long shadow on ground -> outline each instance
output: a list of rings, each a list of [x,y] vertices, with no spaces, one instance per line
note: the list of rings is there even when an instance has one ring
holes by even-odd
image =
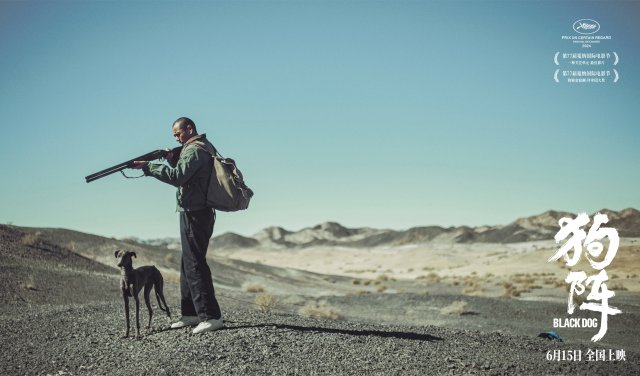
[[[304,332],[316,332],[338,334],[344,334],[358,336],[374,336],[386,338],[392,337],[400,339],[405,339],[430,342],[435,341],[441,341],[445,339],[427,334],[423,334],[407,332],[386,331],[368,330],[361,330],[343,329],[319,327],[307,327],[294,325],[280,324],[271,324],[267,323],[265,324],[237,325],[231,326],[226,325],[223,330],[229,330],[247,328],[254,328],[265,327],[282,329],[287,330],[294,330]],[[239,322],[229,321],[225,320],[225,324],[236,324]]]

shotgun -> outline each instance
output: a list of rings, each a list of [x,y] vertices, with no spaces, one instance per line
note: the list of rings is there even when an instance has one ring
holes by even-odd
[[[182,147],[182,146],[171,149],[163,150],[156,150],[113,166],[95,173],[89,175],[85,177],[86,182],[88,183],[106,176],[131,167],[134,161],[151,161],[166,157],[170,152],[172,155],[172,159],[167,161],[173,166],[177,163]]]

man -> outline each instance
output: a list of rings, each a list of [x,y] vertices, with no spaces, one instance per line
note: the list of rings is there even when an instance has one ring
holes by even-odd
[[[181,301],[181,319],[171,325],[171,328],[181,328],[187,326],[196,326],[193,331],[194,334],[215,330],[223,327],[222,315],[215,294],[210,269],[207,264],[206,255],[215,220],[215,210],[206,206],[206,195],[210,176],[213,167],[211,156],[215,150],[204,134],[198,135],[194,122],[190,118],[182,117],[175,121],[172,128],[173,136],[183,147],[175,165],[156,164],[139,161],[134,162],[134,168],[143,169],[145,176],[152,176],[163,182],[177,187],[177,210],[180,215],[180,230],[182,251],[180,281]],[[196,146],[196,141],[201,144]],[[203,150],[203,145],[208,151]],[[168,160],[173,159],[169,155]]]

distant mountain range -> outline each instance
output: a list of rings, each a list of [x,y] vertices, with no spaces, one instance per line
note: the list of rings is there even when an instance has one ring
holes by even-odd
[[[281,248],[304,248],[318,246],[370,247],[395,246],[424,243],[434,241],[460,243],[511,243],[542,240],[552,240],[559,229],[558,220],[564,217],[575,218],[577,214],[550,210],[538,215],[518,219],[507,225],[470,227],[466,226],[452,227],[428,226],[411,228],[404,231],[367,228],[347,228],[335,222],[327,222],[295,232],[279,227],[268,227],[251,236],[247,237],[229,232],[212,238],[212,247],[219,249],[249,248],[258,247]],[[606,214],[610,220],[605,226],[615,228],[621,237],[640,237],[640,211],[632,208],[628,208],[618,212],[602,208],[599,213]],[[170,242],[163,239],[170,247]],[[588,231],[588,224],[584,230]]]

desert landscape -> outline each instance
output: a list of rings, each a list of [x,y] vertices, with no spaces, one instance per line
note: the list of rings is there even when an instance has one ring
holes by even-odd
[[[171,238],[152,240],[106,238],[66,229],[0,226],[1,309],[0,324],[3,338],[0,357],[4,374],[90,375],[227,373],[247,374],[639,374],[637,324],[640,314],[640,212],[630,208],[618,212],[602,209],[622,239],[616,257],[606,269],[609,289],[616,293],[608,302],[623,312],[609,317],[607,334],[597,343],[589,341],[598,328],[553,328],[553,318],[601,318],[599,313],[577,309],[573,315],[567,315],[568,286],[564,281],[570,269],[594,274],[586,260],[569,269],[562,260],[547,262],[561,245],[553,240],[560,218],[576,214],[552,211],[520,219],[503,226],[465,227],[417,227],[402,231],[366,228],[348,228],[331,221],[293,232],[279,227],[269,227],[249,237],[228,233],[213,237],[208,256],[226,325],[225,329],[197,337],[185,330],[168,330],[169,322],[154,304],[153,327],[140,339],[124,338],[124,310],[119,290],[119,274],[113,254],[119,248],[137,252],[134,267],[154,264],[164,273],[166,298],[176,319],[179,315],[179,243]],[[554,329],[563,339],[561,343],[537,336]],[[596,361],[588,359],[588,352],[618,355]],[[565,357],[580,351],[582,360],[571,361]],[[548,359],[554,351],[565,359]],[[143,307],[140,322],[146,322],[147,312]]]

